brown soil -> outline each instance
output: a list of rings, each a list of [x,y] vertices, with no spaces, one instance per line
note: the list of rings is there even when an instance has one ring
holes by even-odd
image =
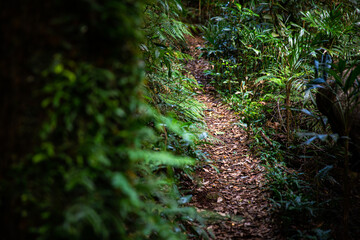
[[[216,95],[214,88],[208,83],[208,79],[203,73],[204,70],[209,68],[209,64],[206,60],[197,58],[201,52],[197,48],[204,45],[202,39],[198,37],[188,37],[190,53],[195,59],[187,63],[187,68],[202,86],[204,90],[196,98],[206,105],[205,120],[209,133],[220,141],[213,141],[212,145],[205,145],[202,149],[213,162],[213,167],[208,164],[204,164],[202,168],[197,171],[196,176],[198,183],[192,186],[192,191],[193,197],[191,205],[195,207],[200,211],[205,210],[215,211],[222,216],[225,216],[221,221],[209,222],[208,227],[215,235],[215,239],[280,239],[274,219],[271,213],[271,207],[269,199],[270,195],[264,186],[266,182],[265,175],[265,170],[256,158],[252,156],[250,151],[245,143],[246,137],[246,133],[236,125],[240,117],[230,110],[230,107],[224,103]]]

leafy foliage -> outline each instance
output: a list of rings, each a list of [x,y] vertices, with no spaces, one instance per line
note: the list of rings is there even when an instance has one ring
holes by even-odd
[[[308,238],[317,238],[326,239],[331,238],[328,230],[312,229],[310,225],[306,226],[305,222],[319,221],[325,207],[331,208],[333,203],[338,201],[328,195],[328,187],[325,182],[337,187],[340,181],[346,182],[347,176],[340,179],[333,176],[336,171],[341,171],[340,163],[346,157],[339,147],[334,148],[334,143],[339,139],[337,134],[331,132],[327,124],[327,118],[320,113],[316,106],[314,93],[305,90],[314,77],[313,62],[319,51],[326,51],[333,56],[340,67],[329,71],[334,79],[333,90],[327,97],[334,97],[334,103],[342,102],[346,98],[348,103],[353,102],[353,110],[357,108],[358,85],[356,81],[359,47],[355,45],[358,40],[358,13],[357,4],[345,1],[341,4],[334,4],[324,1],[315,1],[307,3],[291,1],[242,1],[242,6],[236,1],[221,5],[219,15],[209,20],[204,37],[207,41],[207,46],[203,50],[214,67],[208,74],[213,76],[213,82],[217,89],[241,116],[240,126],[245,127],[253,140],[251,144],[255,153],[261,156],[268,171],[268,185],[273,193],[274,207],[283,217],[284,231],[295,239]],[[346,59],[354,71],[345,71],[345,62],[338,59]],[[324,88],[321,83],[314,80],[312,88]],[[345,121],[339,121],[340,125],[346,126]],[[332,169],[337,166],[336,170],[325,170]],[[289,167],[297,169],[292,171]],[[347,194],[344,189],[345,199]],[[320,200],[323,195],[327,196]]]

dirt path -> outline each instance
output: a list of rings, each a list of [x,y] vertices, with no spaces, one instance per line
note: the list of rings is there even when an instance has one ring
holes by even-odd
[[[198,38],[188,38],[190,51],[194,56],[194,60],[188,62],[187,68],[204,87],[204,92],[200,94],[197,98],[206,105],[205,120],[210,134],[220,140],[212,145],[207,145],[203,149],[213,161],[219,173],[213,167],[206,165],[196,173],[201,184],[193,187],[193,200],[191,204],[200,210],[203,209],[212,210],[224,216],[229,215],[243,217],[242,221],[225,220],[211,224],[207,227],[215,233],[216,239],[280,239],[277,235],[276,227],[270,211],[269,193],[262,187],[265,183],[264,168],[260,165],[258,160],[252,157],[250,151],[244,142],[246,138],[245,132],[236,125],[239,117],[231,111],[227,105],[222,103],[221,99],[217,98],[215,90],[209,85],[206,78],[203,73],[205,69],[209,68],[209,64],[203,59],[197,59],[200,51],[196,48],[203,45],[202,39]]]

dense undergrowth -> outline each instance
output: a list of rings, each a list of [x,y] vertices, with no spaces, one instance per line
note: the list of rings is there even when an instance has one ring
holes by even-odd
[[[212,82],[224,98],[241,117],[240,126],[247,130],[254,154],[260,157],[267,170],[268,188],[274,193],[272,198],[274,210],[278,213],[285,236],[292,239],[330,239],[334,238],[355,239],[358,233],[355,229],[357,223],[356,218],[348,219],[349,205],[345,202],[352,197],[348,179],[349,173],[342,174],[348,167],[348,163],[343,161],[349,154],[336,144],[340,134],[333,134],[326,123],[327,119],[317,110],[315,93],[325,81],[328,73],[324,73],[322,78],[315,80],[314,60],[321,59],[325,51],[340,65],[334,65],[330,73],[336,80],[337,87],[344,93],[351,89],[347,96],[348,102],[353,102],[353,107],[358,104],[358,67],[353,71],[351,79],[341,80],[344,70],[358,65],[359,55],[359,29],[358,6],[353,1],[335,5],[318,2],[306,4],[302,2],[282,1],[275,3],[271,1],[249,1],[242,5],[235,2],[221,5],[219,15],[210,19],[206,26],[204,37],[207,43],[203,53],[210,61],[214,68],[206,73],[212,76]],[[351,110],[344,110],[342,119],[349,118]],[[331,217],[335,221],[327,221]],[[343,222],[341,228],[338,222]],[[355,202],[353,206],[360,204]]]

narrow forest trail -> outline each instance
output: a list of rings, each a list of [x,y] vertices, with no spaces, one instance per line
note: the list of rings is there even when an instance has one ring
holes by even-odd
[[[201,183],[193,187],[192,193],[193,197],[191,205],[200,210],[212,210],[224,216],[229,215],[244,218],[239,222],[231,219],[214,223],[207,227],[215,233],[216,239],[280,239],[275,222],[271,214],[270,208],[269,193],[264,189],[265,179],[265,170],[256,158],[252,157],[249,148],[245,145],[246,133],[235,124],[238,120],[239,116],[231,111],[229,106],[224,103],[216,95],[215,89],[207,82],[207,78],[202,72],[210,66],[206,60],[197,58],[201,51],[197,48],[203,45],[203,40],[198,37],[189,37],[188,41],[191,55],[195,58],[187,63],[187,68],[193,75],[204,87],[204,91],[197,96],[197,99],[206,105],[205,120],[209,133],[220,141],[204,146],[202,150],[205,152],[219,171],[219,174],[213,167],[206,165],[197,171],[197,177]]]

